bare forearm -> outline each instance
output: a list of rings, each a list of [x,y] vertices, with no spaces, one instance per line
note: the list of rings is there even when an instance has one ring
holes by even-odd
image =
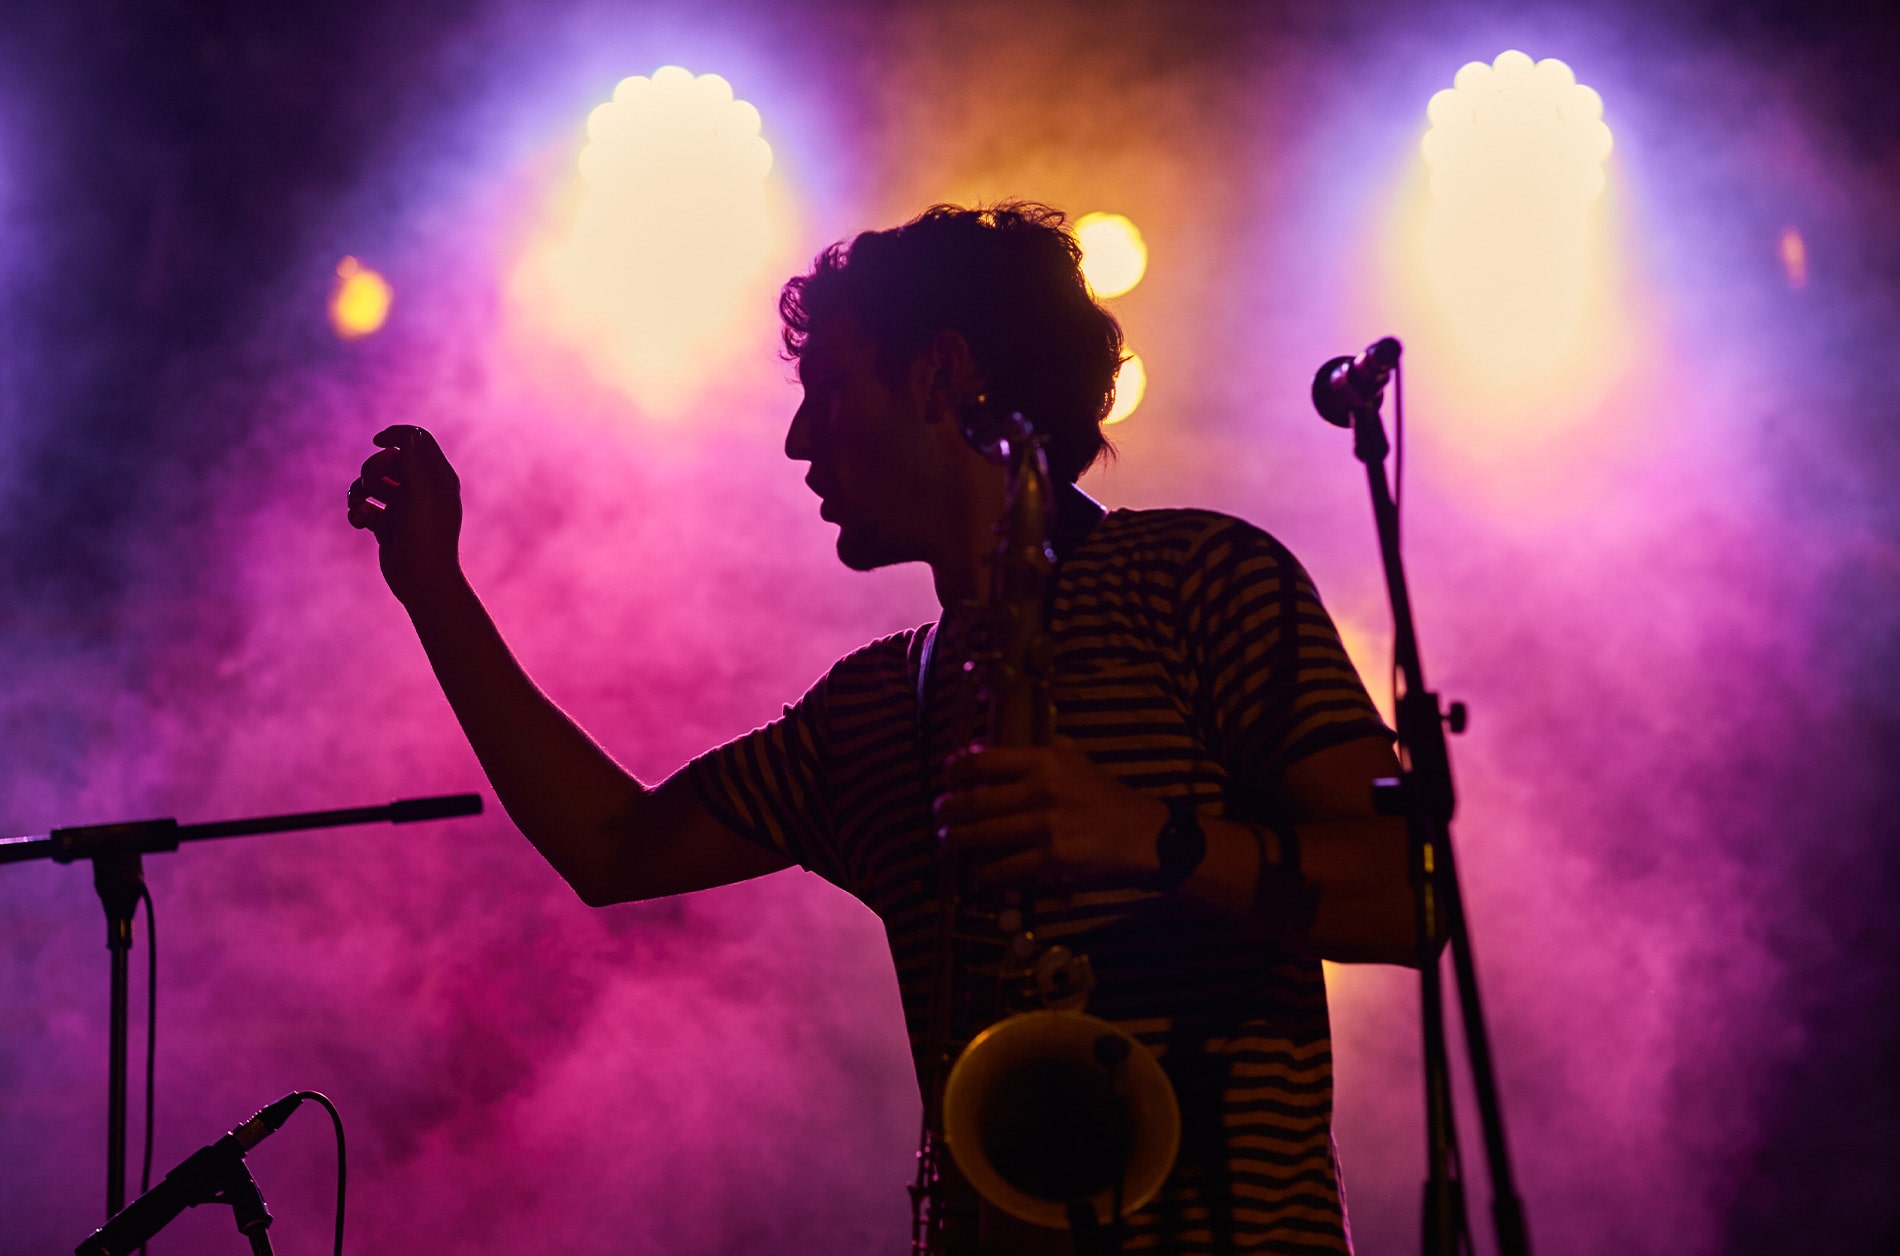
[[[1330,821],[1289,826],[1297,847],[1297,855],[1276,828],[1202,817],[1208,850],[1201,864],[1177,892],[1214,913],[1249,923],[1287,949],[1338,962],[1415,963],[1414,913],[1404,822],[1382,817]]]
[[[594,905],[671,895],[757,876],[786,866],[787,860],[725,827],[704,808],[684,772],[650,790],[619,765],[538,688],[519,665],[459,569],[460,480],[432,436],[423,428],[399,424],[375,434],[377,446],[348,492],[348,518],[352,526],[374,532],[384,580],[408,611],[439,682],[506,811],[522,831],[585,902]]]
[[[519,665],[474,591],[459,577],[405,604],[439,683],[504,808],[523,833],[587,902],[610,901],[627,829],[648,791],[548,698]]]
[[[1398,771],[1384,738],[1360,738],[1307,756],[1282,772],[1278,809],[1301,820],[1287,841],[1273,828],[1225,820],[1205,809],[1196,814],[1206,846],[1184,881],[1169,880],[1171,894],[1196,912],[1244,925],[1264,940],[1299,953],[1337,961],[1412,963],[1415,947],[1405,825],[1372,812],[1372,781]],[[992,885],[1065,883],[1090,887],[1150,887],[1162,873],[1161,839],[1170,819],[1168,803],[1111,776],[1073,742],[1060,739],[1048,746],[982,748],[954,758],[946,769],[947,792],[936,800],[936,817],[944,838]]]

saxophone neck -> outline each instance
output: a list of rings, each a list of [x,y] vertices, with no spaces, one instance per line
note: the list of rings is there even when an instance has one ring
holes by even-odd
[[[989,618],[992,647],[986,697],[990,719],[990,744],[1018,745],[1047,743],[1053,735],[1054,716],[1050,698],[1051,644],[1047,636],[1046,607],[1049,584],[1056,562],[1052,546],[1054,507],[1043,440],[1020,414],[1013,414],[1009,434],[998,446],[1007,479],[1005,507],[995,526],[996,544],[991,556]]]
[[[1006,475],[1005,507],[994,527],[996,544],[991,556],[991,604],[1021,605],[1032,596],[1039,599],[1056,562],[1051,543],[1055,524],[1054,499],[1043,438],[1034,432],[1026,420],[1016,413],[1014,434],[996,443],[997,455]]]

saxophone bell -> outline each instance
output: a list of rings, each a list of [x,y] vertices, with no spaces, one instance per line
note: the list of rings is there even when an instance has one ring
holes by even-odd
[[[1105,1020],[1074,1010],[1040,1010],[1009,1015],[989,1026],[969,1044],[951,1071],[943,1102],[944,1139],[959,1170],[985,1200],[1019,1220],[1051,1229],[1070,1228],[1078,1203],[1103,1226],[1140,1209],[1160,1190],[1179,1152],[1180,1118],[1174,1091],[1155,1056],[1127,1033]]]

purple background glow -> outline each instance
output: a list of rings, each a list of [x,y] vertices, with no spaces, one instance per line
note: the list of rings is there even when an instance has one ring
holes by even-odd
[[[436,430],[467,485],[466,564],[529,671],[643,779],[768,718],[845,649],[935,614],[924,571],[848,574],[780,442],[795,398],[770,339],[689,425],[656,423],[520,330],[505,278],[562,154],[617,78],[671,62],[723,74],[760,109],[799,216],[795,254],[938,200],[1019,195],[1133,216],[1154,251],[1148,279],[1117,305],[1152,379],[1114,465],[1084,483],[1110,505],[1200,504],[1253,518],[1304,557],[1378,691],[1389,637],[1359,465],[1303,399],[1313,365],[1382,333],[1378,227],[1437,86],[1508,46],[1565,58],[1603,94],[1618,144],[1611,175],[1639,358],[1574,441],[1472,460],[1452,384],[1411,397],[1406,546],[1432,683],[1475,713],[1456,755],[1463,869],[1520,1183],[1542,1253],[1876,1251],[1897,1240],[1893,835],[1900,445],[1883,369],[1900,326],[1900,114],[1884,77],[1900,52],[1900,18],[1829,5],[1690,6],[1665,23],[1650,5],[1535,6],[1509,22],[1458,3],[1412,6],[1401,30],[1373,3],[1276,5],[535,4],[473,1],[386,11],[362,2],[255,16],[113,4],[32,7],[0,44],[0,571],[0,834],[169,813],[189,822],[475,789],[482,778],[340,498],[379,426],[415,420]],[[800,872],[683,899],[589,912],[490,805],[480,820],[203,844],[146,860],[161,929],[157,1174],[286,1090],[324,1090],[349,1122],[353,1251],[901,1251],[917,1111],[888,959],[868,911]],[[0,868],[0,1256],[67,1250],[101,1220],[106,957],[87,871],[31,863]],[[1412,1250],[1421,1159],[1414,981],[1396,969],[1333,969],[1342,1153],[1361,1252]],[[285,1254],[328,1250],[331,1137],[311,1110],[251,1157]],[[321,318],[330,267],[347,251],[387,273],[398,301],[383,333],[342,346]],[[152,1244],[155,1252],[239,1250],[227,1216],[199,1209]],[[1810,285],[1791,291],[1774,251],[1790,223],[1809,241]],[[1469,1200],[1488,1249],[1481,1142],[1467,1130]],[[144,1017],[141,924],[133,1023]]]

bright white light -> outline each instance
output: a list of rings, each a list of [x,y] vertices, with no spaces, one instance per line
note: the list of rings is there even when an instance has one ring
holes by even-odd
[[[1116,380],[1115,398],[1110,411],[1104,420],[1105,425],[1118,423],[1128,418],[1139,406],[1144,398],[1147,385],[1147,376],[1144,361],[1137,355],[1130,354],[1120,367]]]
[[[578,164],[582,187],[571,230],[530,264],[539,274],[530,294],[557,331],[584,353],[598,372],[658,415],[679,413],[732,356],[736,327],[753,306],[769,309],[769,294],[761,286],[777,240],[765,185],[774,155],[761,134],[761,115],[723,77],[670,66],[619,82],[610,100],[591,111]]]
[[[1490,63],[1470,62],[1457,71],[1452,87],[1434,94],[1426,109],[1431,124],[1420,146],[1430,170],[1431,202],[1422,240],[1426,277],[1441,309],[1473,357],[1485,361],[1491,376],[1528,378],[1571,358],[1577,345],[1600,262],[1593,206],[1605,186],[1604,165],[1613,145],[1600,96],[1557,59],[1537,61],[1512,49]]]
[[[1075,233],[1083,252],[1082,269],[1095,295],[1102,298],[1112,298],[1126,293],[1139,283],[1145,272],[1148,256],[1145,240],[1131,220],[1120,214],[1096,212],[1084,216],[1076,222]]]
[[[1602,120],[1602,99],[1593,89],[1577,83],[1569,66],[1553,57],[1535,63],[1525,54],[1514,50],[1501,53],[1492,64],[1469,62],[1455,75],[1453,87],[1434,94],[1426,109],[1432,125],[1421,143],[1436,195],[1521,202],[1590,201],[1603,189],[1602,165],[1612,149],[1612,134]]]

